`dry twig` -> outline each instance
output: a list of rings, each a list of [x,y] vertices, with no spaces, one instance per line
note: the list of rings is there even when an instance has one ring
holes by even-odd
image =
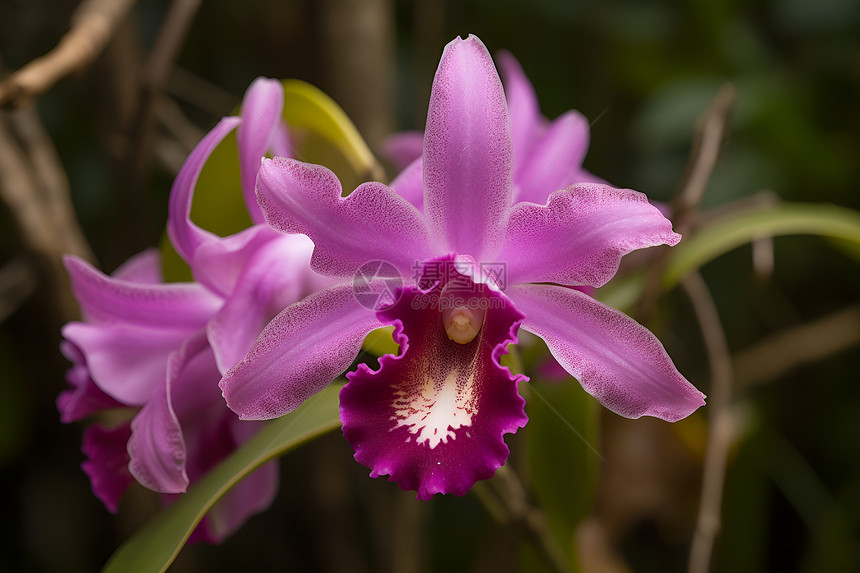
[[[733,427],[730,409],[732,378],[732,367],[726,339],[716,307],[705,282],[699,273],[691,273],[682,280],[682,285],[690,299],[701,329],[710,364],[710,389],[708,402],[709,430],[703,473],[702,491],[698,519],[690,555],[689,573],[708,573],[714,542],[720,529],[723,488],[728,451],[733,435]]]
[[[69,74],[87,67],[103,49],[133,4],[135,0],[84,0],[78,7],[72,17],[71,28],[60,40],[57,46],[47,54],[33,60],[0,83],[0,107],[21,107],[31,99],[45,92],[59,80]]]

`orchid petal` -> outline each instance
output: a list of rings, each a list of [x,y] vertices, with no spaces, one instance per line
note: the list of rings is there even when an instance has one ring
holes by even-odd
[[[400,173],[393,179],[389,187],[423,213],[423,164],[420,156],[410,164]]]
[[[98,325],[73,322],[63,326],[62,335],[76,346],[84,354],[92,379],[102,391],[126,405],[133,406],[143,406],[165,377],[168,356],[190,333],[183,329],[161,329],[137,328],[120,325]]]
[[[153,248],[149,248],[128,259],[110,275],[116,279],[134,283],[145,284],[159,284],[164,282],[162,273],[161,262],[161,255],[158,249]]]
[[[211,543],[220,543],[235,532],[252,516],[263,511],[271,506],[278,492],[279,482],[279,467],[276,461],[272,461],[261,466],[230,489],[209,511],[200,525],[205,527],[204,538]]]
[[[389,188],[381,183],[366,183],[360,186],[347,197],[341,198],[341,185],[334,173],[324,167],[288,159],[276,158],[272,160],[264,160],[258,175],[258,198],[268,223],[275,229],[284,233],[305,233],[312,239],[316,246],[311,263],[312,268],[322,274],[337,276],[350,276],[362,265],[373,260],[385,260],[407,273],[416,260],[422,260],[429,255],[429,240],[425,221],[420,212]]]
[[[392,135],[386,138],[382,143],[383,152],[392,162],[397,168],[402,169],[421,157],[423,150],[423,133],[419,131],[403,131]]]
[[[93,492],[111,513],[116,513],[120,499],[125,491],[134,481],[128,469],[129,458],[126,449],[126,444],[131,432],[129,424],[125,423],[111,429],[100,425],[93,425],[84,430],[82,449],[87,458],[81,465],[82,470],[88,475]]]
[[[518,187],[517,202],[522,201],[544,204],[551,192],[582,182],[571,178],[581,173],[581,166],[589,146],[589,121],[579,112],[569,111],[552,122],[528,152],[527,156],[517,159],[517,170],[515,177]]]
[[[506,298],[483,285],[474,285],[473,299],[488,308],[477,337],[466,343],[455,342],[446,335],[439,304],[422,304],[444,291],[438,287],[428,294],[414,287],[407,287],[397,304],[379,312],[380,318],[395,325],[394,338],[401,346],[400,356],[386,355],[380,358],[380,369],[375,372],[362,363],[356,372],[347,374],[349,381],[341,391],[341,418],[345,438],[354,447],[356,460],[372,469],[371,478],[386,474],[404,490],[417,490],[419,499],[428,499],[437,493],[465,494],[476,481],[489,478],[507,459],[509,451],[502,437],[525,426],[524,402],[517,392],[517,384],[527,379],[512,374],[497,362],[509,343],[516,342],[517,327],[523,317]]]
[[[165,380],[131,422],[132,434],[128,442],[129,470],[138,482],[151,490],[163,493],[180,493],[185,491],[189,483],[189,476],[186,469],[188,453],[180,417],[185,425],[193,425],[197,420],[211,415],[213,403],[218,404],[216,383],[219,374],[216,369],[213,354],[202,331],[186,339],[179,349],[169,356]]]
[[[220,385],[229,407],[243,419],[271,419],[288,413],[326,386],[349,366],[358,353],[365,335],[381,325],[375,313],[360,305],[355,298],[352,285],[341,284],[315,293],[284,310],[269,323],[243,360],[225,374]]]
[[[80,420],[96,412],[106,409],[121,407],[120,403],[102,391],[92,380],[83,354],[73,343],[63,340],[60,344],[61,353],[73,364],[66,372],[66,379],[71,388],[60,393],[57,399],[57,406],[63,423],[69,423]]]
[[[221,300],[199,285],[188,283],[150,284],[137,283],[106,276],[85,261],[73,256],[65,256],[64,262],[69,273],[74,294],[88,320],[100,323],[115,323],[162,328],[196,328],[203,325],[221,304]]]
[[[512,209],[505,246],[499,258],[507,262],[508,283],[513,284],[532,282],[552,282],[568,285],[602,286],[616,274],[622,257],[633,250],[662,244],[675,245],[682,237],[672,231],[670,222],[638,192],[594,184],[581,184],[552,194],[545,206],[528,203],[519,203]]]
[[[171,242],[179,255],[187,262],[191,262],[197,249],[205,242],[219,239],[216,235],[202,229],[193,223],[190,219],[194,188],[204,165],[215,148],[242,120],[237,117],[225,117],[203,138],[191,152],[174,180],[169,199],[167,232]]]
[[[424,209],[435,235],[443,244],[446,250],[470,254],[479,260],[497,253],[504,238],[504,230],[512,198],[513,149],[504,92],[492,60],[483,43],[474,35],[465,40],[457,38],[446,46],[434,79],[425,133],[423,161],[425,190]]]
[[[687,416],[704,404],[704,396],[679,373],[659,341],[650,331],[619,311],[606,306],[577,290],[551,285],[525,285],[511,288],[506,292],[526,317],[521,327],[543,338],[555,359],[578,380],[585,390],[611,411],[628,418],[636,418],[647,415],[674,422]]]
[[[208,339],[214,351],[219,370],[222,374],[244,357],[266,324],[280,311],[298,300],[305,289],[305,280],[311,272],[308,267],[314,244],[304,235],[279,236],[277,241],[271,241],[250,259],[234,291],[220,310],[207,325]]]
[[[506,51],[502,51],[496,56],[503,81],[509,111],[515,162],[515,180],[519,172],[535,142],[542,133],[547,122],[541,115],[536,94],[532,85],[524,73],[519,63],[513,55]]]
[[[271,229],[265,224],[250,227],[232,235],[203,243],[197,250],[191,265],[195,279],[220,296],[226,298],[237,288],[238,281],[248,262],[258,251],[272,241],[280,239],[283,235]]]
[[[254,223],[261,223],[264,219],[256,200],[255,189],[256,176],[262,159],[270,148],[270,142],[279,135],[277,130],[282,114],[284,98],[283,87],[280,81],[261,77],[256,79],[249,87],[243,99],[241,112],[242,120],[237,129],[237,142],[242,190],[250,217]]]

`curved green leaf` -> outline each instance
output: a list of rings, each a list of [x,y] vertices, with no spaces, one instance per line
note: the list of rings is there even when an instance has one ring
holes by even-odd
[[[786,203],[764,210],[734,215],[703,227],[673,249],[663,280],[666,287],[674,286],[687,273],[733,249],[761,237],[795,234],[813,234],[860,244],[860,213],[851,209],[827,204],[812,204]]]
[[[174,560],[195,527],[207,512],[229,489],[262,464],[324,434],[338,427],[338,396],[341,385],[333,384],[307,401],[292,413],[269,423],[257,434],[212,471],[172,505],[165,509],[115,552],[104,568],[102,573],[149,572],[165,571]]]
[[[283,81],[284,89],[284,119],[291,128],[304,128],[333,143],[346,159],[362,181],[382,178],[382,168],[352,122],[343,110],[326,94],[314,86],[303,81],[290,79]]]

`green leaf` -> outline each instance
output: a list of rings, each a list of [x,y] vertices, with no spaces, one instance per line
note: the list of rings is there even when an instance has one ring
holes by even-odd
[[[303,128],[334,144],[346,159],[361,181],[372,179],[380,180],[383,176],[383,170],[352,122],[343,110],[326,94],[312,85],[299,80],[284,80],[284,119],[291,128]]]
[[[103,573],[148,572],[165,571],[174,560],[195,527],[208,511],[229,489],[262,464],[324,434],[338,427],[338,396],[341,386],[333,383],[290,414],[269,423],[257,434],[220,464],[171,506],[162,511],[140,531],[117,550],[103,569]]]
[[[598,411],[596,402],[571,380],[542,383],[534,381],[524,386],[527,397],[527,411],[529,422],[525,429],[528,468],[534,496],[546,516],[550,532],[564,552],[573,571],[579,569],[574,535],[577,527],[590,510],[595,496],[600,456],[597,450],[598,440]]]
[[[860,213],[851,209],[827,204],[815,204],[785,203],[769,209],[734,215],[702,227],[674,248],[663,279],[666,288],[676,285],[684,275],[700,267],[728,251],[762,237],[796,234],[812,234],[860,245]]]

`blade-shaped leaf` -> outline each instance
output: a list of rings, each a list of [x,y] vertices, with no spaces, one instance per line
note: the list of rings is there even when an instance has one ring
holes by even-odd
[[[338,397],[341,385],[333,384],[307,401],[292,413],[269,423],[257,434],[212,471],[172,505],[161,512],[140,531],[117,550],[103,569],[104,573],[165,571],[174,560],[195,527],[215,502],[244,477],[270,459],[283,454],[339,426]]]
[[[284,118],[290,127],[307,129],[334,144],[344,156],[362,181],[382,178],[382,169],[353,123],[342,109],[326,94],[312,85],[299,80],[284,80]]]

